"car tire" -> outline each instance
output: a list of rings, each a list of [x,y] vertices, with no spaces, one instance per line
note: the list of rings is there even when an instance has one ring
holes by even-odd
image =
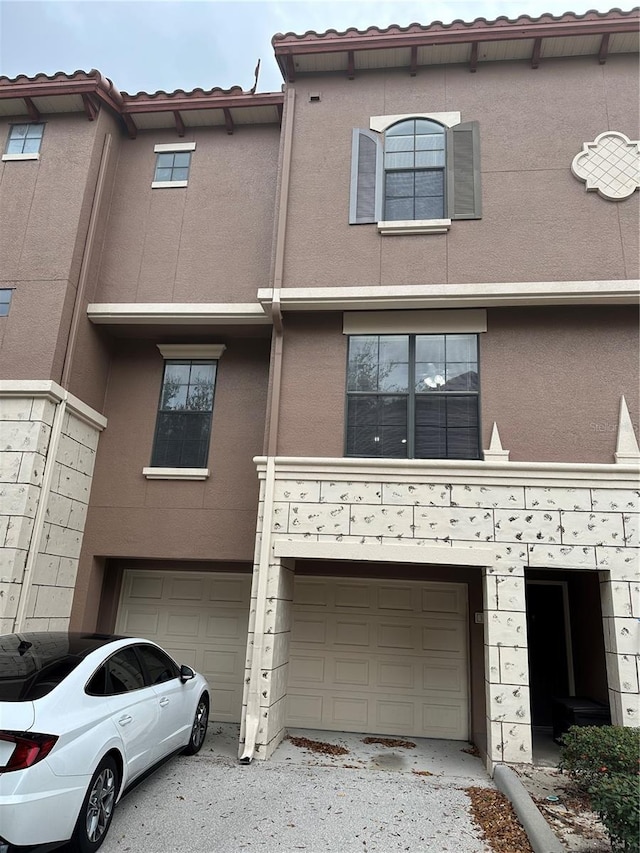
[[[184,754],[189,755],[193,755],[199,752],[204,742],[208,723],[209,711],[209,702],[205,693],[199,699],[195,714],[190,736],[188,744],[184,750]]]
[[[79,814],[71,841],[70,850],[74,853],[92,853],[98,849],[106,838],[112,819],[117,797],[119,784],[118,771],[115,761],[112,757],[106,756],[99,764],[91,780]]]

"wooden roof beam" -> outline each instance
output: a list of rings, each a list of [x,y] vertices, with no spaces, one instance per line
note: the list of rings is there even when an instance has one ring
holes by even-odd
[[[137,138],[138,129],[132,116],[126,112],[122,115],[130,138],[133,139]]]
[[[25,97],[23,98],[30,120],[32,121],[39,122],[41,118],[40,112],[38,110],[33,101],[30,97]]]
[[[179,137],[184,137],[185,133],[185,126],[179,111],[174,109],[173,113],[176,129]]]
[[[609,33],[605,33],[602,37],[598,56],[598,60],[601,65],[605,64],[608,56],[610,35]]]
[[[89,121],[94,121],[98,114],[98,108],[96,104],[89,93],[82,93],[82,99],[85,112]]]
[[[471,46],[471,50],[469,68],[470,73],[474,73],[477,71],[478,57],[478,43],[474,41]]]
[[[412,45],[410,52],[410,76],[414,77],[417,75],[418,55],[418,49],[417,45]]]
[[[540,56],[542,43],[542,39],[543,38],[539,37],[534,40],[534,43],[531,60],[531,65],[532,69],[538,69],[540,62]]]
[[[347,75],[349,80],[353,80],[355,77],[355,54],[353,50],[348,50]]]
[[[295,82],[295,69],[293,57],[290,53],[286,57],[286,77],[289,82]]]
[[[233,120],[230,109],[224,106],[223,111],[224,117],[226,130],[227,134],[232,135],[235,129]]]

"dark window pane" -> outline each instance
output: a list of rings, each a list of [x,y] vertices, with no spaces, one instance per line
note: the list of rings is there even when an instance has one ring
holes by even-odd
[[[403,152],[387,153],[385,156],[385,167],[388,169],[405,169],[412,168],[415,164],[415,157],[413,151],[409,152]]]
[[[88,683],[85,692],[90,695],[99,696],[103,696],[108,695],[109,691],[108,672],[107,666],[103,664],[97,671]]]
[[[478,375],[474,364],[462,363],[460,364],[447,364],[447,380],[445,390],[451,391],[478,390]]]
[[[416,150],[444,150],[444,134],[431,134],[429,135],[424,135],[416,136]]]
[[[445,375],[446,371],[444,362],[435,363],[430,362],[426,363],[416,363],[416,393],[427,393],[442,390],[445,384]]]
[[[446,430],[442,428],[420,426],[416,426],[415,437],[415,458],[431,459],[447,458]]]
[[[116,694],[128,692],[139,689],[145,686],[144,676],[141,670],[140,665],[133,648],[129,647],[122,650],[111,657],[107,662],[110,685],[109,693]]]
[[[414,217],[413,213],[414,207],[412,199],[388,199],[386,203],[385,218],[388,221],[395,221],[412,220]]]
[[[141,645],[136,647],[139,655],[142,659],[150,684],[158,684],[166,682],[179,676],[179,670],[175,663],[162,651],[151,646],[143,646]]]
[[[425,198],[416,198],[415,205],[415,219],[442,219],[444,216],[444,201],[443,197],[427,197]]]
[[[189,172],[188,168],[173,168],[172,180],[177,181],[187,181]]]
[[[476,428],[478,421],[478,398],[475,396],[470,397],[458,396],[447,397],[447,424],[449,428],[461,427],[472,428]]]
[[[414,151],[414,142],[415,138],[412,136],[394,136],[388,139],[385,145],[385,151],[387,152]]]
[[[155,181],[171,181],[172,170],[169,168],[157,168],[155,175]]]
[[[402,121],[394,125],[385,131],[385,136],[409,135],[415,135],[416,120],[411,119],[409,120]]]
[[[174,157],[174,167],[189,167],[190,163],[190,159],[191,155],[190,152],[178,152],[173,155]]]
[[[32,124],[27,126],[26,137],[28,138],[41,140],[43,133],[44,125],[40,124]]]
[[[419,171],[415,173],[416,195],[421,196],[442,196],[444,191],[444,172],[441,170],[435,170],[433,171]]]
[[[350,338],[348,367],[347,386],[347,391],[377,391],[378,373],[378,336],[356,336]]]
[[[444,150],[428,150],[424,151],[420,151],[415,153],[415,168],[431,168],[444,167],[445,163],[445,154]]]
[[[446,399],[443,397],[429,397],[423,396],[416,399],[415,409],[416,413],[416,424],[427,427],[446,428]]]
[[[444,136],[444,127],[436,122],[426,119],[417,119],[415,122],[415,132],[418,134],[436,134]]]
[[[412,197],[414,192],[414,173],[405,171],[403,172],[390,172],[386,174],[386,188],[385,192],[387,199],[396,198],[403,198]]]
[[[174,161],[174,155],[171,153],[158,153],[157,155],[156,164],[158,168],[172,168]]]
[[[449,429],[447,435],[447,454],[448,458],[470,459],[479,457],[478,444],[478,434],[476,429]]]

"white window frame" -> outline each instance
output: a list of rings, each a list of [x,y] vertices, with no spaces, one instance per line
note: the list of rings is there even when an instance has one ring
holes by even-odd
[[[154,153],[170,153],[193,152],[196,148],[196,142],[185,142],[183,143],[168,143],[156,144],[154,147]],[[188,180],[168,181],[157,181],[153,180],[151,185],[152,189],[171,188],[179,188],[188,186]],[[154,176],[157,166],[157,158],[154,167]],[[191,162],[188,169],[191,170]]]

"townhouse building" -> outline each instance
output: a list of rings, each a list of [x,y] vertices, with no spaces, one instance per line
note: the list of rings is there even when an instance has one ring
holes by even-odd
[[[221,89],[125,94],[97,71],[0,79],[0,137],[6,140],[0,168],[0,630],[98,630],[150,637],[206,674],[213,687],[212,719],[240,723],[240,758],[268,758],[290,727],[474,741],[487,763],[532,761],[534,732],[551,728],[554,701],[579,697],[599,704],[617,725],[638,725],[639,512],[638,285],[639,255],[638,11],[600,13],[276,35],[272,45],[285,82],[277,94]]]

